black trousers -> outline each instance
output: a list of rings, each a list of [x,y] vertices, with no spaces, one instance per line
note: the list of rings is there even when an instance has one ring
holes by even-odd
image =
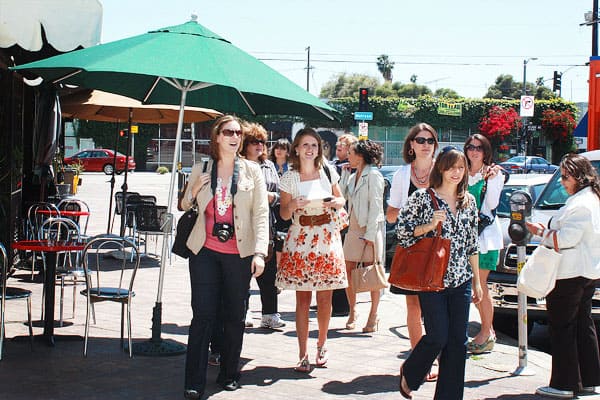
[[[275,283],[277,268],[277,261],[274,253],[270,260],[266,262],[265,268],[263,274],[256,279],[259,287],[262,307],[262,315],[270,314],[274,314],[278,312],[277,288],[276,289]]]
[[[206,384],[206,376],[208,361],[208,350],[215,323],[221,317],[223,325],[223,330],[220,371],[217,382],[226,382],[240,379],[240,368],[239,363],[243,340],[246,301],[251,276],[250,267],[252,257],[241,258],[235,254],[223,254],[204,248],[197,254],[190,257],[189,264],[191,291],[191,302],[193,315],[189,331],[185,371],[185,389],[193,389],[203,392]]]
[[[550,386],[556,389],[569,390],[576,392],[582,387],[600,386],[600,358],[597,337],[594,322],[591,316],[592,299],[597,281],[580,277],[575,278],[557,280],[555,288],[547,295],[546,302],[552,351],[552,368]]]

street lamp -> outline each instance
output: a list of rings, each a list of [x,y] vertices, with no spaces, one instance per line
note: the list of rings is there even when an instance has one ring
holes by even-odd
[[[526,84],[526,75],[527,65],[529,61],[533,61],[539,59],[535,57],[531,57],[523,60],[523,79],[522,94],[523,96],[527,95]],[[527,117],[523,117],[522,122],[523,120],[523,130],[522,139],[526,139],[527,131]],[[518,130],[517,132],[517,142],[516,147],[517,155],[521,154],[520,153],[520,143],[518,135]],[[526,157],[527,148],[525,147],[524,151]],[[525,170],[526,172],[526,167]]]

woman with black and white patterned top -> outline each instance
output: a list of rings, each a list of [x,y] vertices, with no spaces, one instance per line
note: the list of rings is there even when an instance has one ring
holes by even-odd
[[[399,245],[409,247],[424,237],[433,236],[438,223],[442,222],[442,236],[451,240],[450,258],[444,281],[445,290],[437,292],[420,292],[419,297],[426,333],[420,340],[400,369],[400,392],[406,398],[411,398],[411,390],[417,390],[424,381],[435,359],[439,355],[439,373],[434,399],[463,399],[468,317],[471,299],[476,305],[481,300],[482,292],[479,280],[478,261],[478,236],[477,232],[478,214],[475,199],[468,192],[467,160],[463,152],[453,147],[447,147],[442,150],[435,163],[429,178],[431,186],[439,204],[439,210],[434,210],[431,197],[426,189],[419,189],[411,195],[400,213],[397,229]]]

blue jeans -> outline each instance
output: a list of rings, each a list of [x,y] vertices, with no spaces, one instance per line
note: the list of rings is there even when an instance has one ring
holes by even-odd
[[[208,359],[208,349],[214,326],[218,319],[222,320],[223,330],[220,371],[217,381],[223,383],[239,379],[240,373],[239,361],[242,348],[246,302],[251,274],[250,268],[252,257],[240,258],[239,254],[222,254],[203,247],[197,255],[192,255],[189,260],[189,265],[191,288],[191,302],[193,315],[189,331],[185,371],[185,389],[193,389],[203,393],[206,383]]]
[[[469,280],[458,287],[445,289],[439,292],[419,292],[419,298],[426,332],[403,365],[403,370],[406,381],[411,390],[417,390],[424,381],[436,358],[440,355],[439,364],[439,374],[434,398],[438,400],[463,399],[466,355],[467,331],[468,318],[471,299],[471,281]]]

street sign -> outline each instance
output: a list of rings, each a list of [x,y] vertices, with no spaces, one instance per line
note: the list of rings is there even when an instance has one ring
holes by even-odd
[[[358,139],[361,140],[367,140],[368,138],[368,123],[364,122],[359,122],[359,132]]]
[[[354,112],[354,120],[361,121],[368,121],[373,120],[373,113],[371,112],[362,112],[358,111],[360,112]]]
[[[522,97],[521,95],[520,110],[520,116],[523,117],[533,117],[534,113],[534,96],[531,96],[527,95],[527,96],[523,95]]]

